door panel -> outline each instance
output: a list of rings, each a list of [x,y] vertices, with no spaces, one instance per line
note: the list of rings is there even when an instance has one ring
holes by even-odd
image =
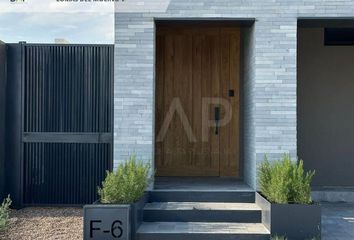
[[[228,30],[216,27],[182,27],[157,27],[156,44],[156,155],[157,176],[238,176],[238,161],[239,148],[238,144],[239,102],[239,89],[238,85],[239,79],[239,29]],[[220,127],[220,131],[216,135],[216,129],[214,125],[215,107],[221,107],[215,99],[224,98],[229,102],[229,88],[234,88],[235,94],[230,103],[230,107],[233,111],[231,123]],[[225,110],[221,110],[221,116]]]
[[[222,127],[220,133],[220,158],[222,159],[220,162],[220,176],[239,176],[239,154],[240,150],[239,135],[240,113],[239,109],[240,103],[240,83],[239,85],[240,77],[240,65],[239,61],[240,55],[240,34],[239,29],[221,29],[221,47],[222,45],[221,54],[221,89],[220,96],[229,101],[230,107],[229,111],[233,114],[229,124]],[[229,96],[229,92],[230,90],[234,92],[234,96]],[[223,107],[223,115],[225,111]]]

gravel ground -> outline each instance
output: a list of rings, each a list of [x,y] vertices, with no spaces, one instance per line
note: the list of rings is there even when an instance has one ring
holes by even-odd
[[[17,211],[13,210],[11,213],[10,223],[6,231],[0,232],[0,239],[13,240],[60,240],[83,239],[83,230],[82,209],[78,208],[27,208]]]

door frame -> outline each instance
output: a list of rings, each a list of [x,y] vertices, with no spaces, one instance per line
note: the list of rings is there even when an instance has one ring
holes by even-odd
[[[239,75],[239,86],[240,90],[239,103],[239,158],[239,165],[238,176],[230,177],[238,180],[242,180],[244,176],[244,139],[243,141],[244,133],[243,113],[244,109],[243,102],[243,80],[244,62],[243,49],[244,45],[243,40],[243,27],[252,27],[256,19],[226,19],[222,18],[213,20],[200,18],[194,19],[162,19],[154,18],[155,25],[154,32],[154,85],[153,120],[153,159],[152,163],[154,168],[157,166],[156,161],[156,118],[157,114],[156,107],[157,98],[156,83],[157,82],[156,69],[157,58],[156,54],[157,48],[156,43],[158,27],[161,26],[179,26],[180,28],[191,26],[218,27],[240,27],[240,61],[239,66],[240,70]]]

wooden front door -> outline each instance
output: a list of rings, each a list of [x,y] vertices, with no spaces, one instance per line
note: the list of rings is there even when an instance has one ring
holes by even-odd
[[[156,53],[156,162],[157,176],[239,176],[239,162],[240,148],[239,144],[240,98],[240,29],[227,27],[185,26],[157,26]]]

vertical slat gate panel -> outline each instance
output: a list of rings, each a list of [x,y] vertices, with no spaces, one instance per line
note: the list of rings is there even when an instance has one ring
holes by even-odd
[[[55,45],[25,44],[24,85],[24,106],[23,135],[28,137],[23,137],[23,176],[24,205],[79,205],[91,203],[97,200],[97,188],[103,180],[107,170],[112,170],[113,160],[112,146],[113,136],[112,118],[113,102],[113,55],[114,47],[110,45]],[[89,136],[105,136],[104,138],[98,137],[93,138]],[[59,133],[64,135],[60,137]]]

